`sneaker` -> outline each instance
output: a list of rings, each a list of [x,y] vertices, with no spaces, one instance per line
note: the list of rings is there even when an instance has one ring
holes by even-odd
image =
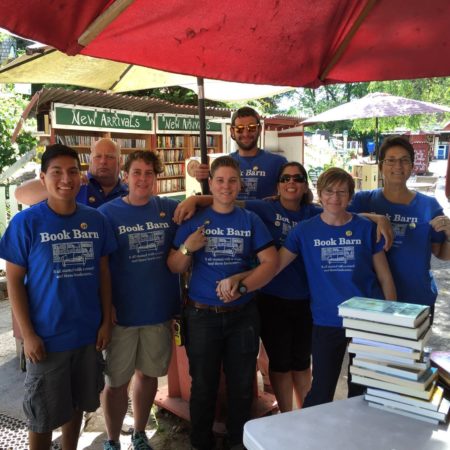
[[[153,450],[151,446],[149,445],[148,440],[148,439],[145,432],[135,432],[132,436],[131,441],[132,439],[132,445],[134,450]]]
[[[120,442],[116,442],[112,440],[107,440],[104,442],[103,449],[106,450],[120,450],[121,448]]]

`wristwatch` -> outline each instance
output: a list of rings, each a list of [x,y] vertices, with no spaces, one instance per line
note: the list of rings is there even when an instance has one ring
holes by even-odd
[[[185,243],[183,243],[179,246],[179,250],[183,255],[188,256],[192,256],[193,253],[186,247]]]
[[[240,281],[238,285],[238,291],[241,295],[242,296],[246,294],[247,294],[248,290],[246,285],[241,282],[243,281]]]

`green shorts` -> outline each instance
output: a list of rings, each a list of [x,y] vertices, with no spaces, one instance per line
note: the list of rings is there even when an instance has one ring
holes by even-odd
[[[166,375],[170,361],[172,350],[172,335],[171,320],[160,324],[150,325],[139,327],[124,327],[117,325],[113,328],[111,341],[104,354],[106,359],[105,378],[107,385],[114,387],[119,387],[129,382],[136,368],[149,377],[158,377]]]
[[[34,364],[28,361],[25,383],[25,392],[23,406],[27,420],[29,430],[38,433],[47,433],[63,425],[71,420],[75,410],[94,412],[99,406],[99,395],[104,385],[103,371],[104,365],[102,354],[95,349],[95,343],[74,350],[62,352],[48,352],[46,360]]]

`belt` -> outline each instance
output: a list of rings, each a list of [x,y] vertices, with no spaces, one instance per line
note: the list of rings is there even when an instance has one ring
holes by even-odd
[[[222,313],[233,312],[241,310],[246,306],[247,306],[247,303],[238,305],[230,306],[217,306],[200,303],[190,299],[187,299],[186,304],[200,310],[206,310],[217,313]]]

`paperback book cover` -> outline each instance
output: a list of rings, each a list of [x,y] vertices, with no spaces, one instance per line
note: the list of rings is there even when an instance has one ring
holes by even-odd
[[[377,371],[351,365],[349,373],[388,382],[411,388],[412,389],[423,390],[427,388],[437,377],[437,368],[430,368],[420,377],[416,380],[412,380],[407,378],[391,375]]]
[[[377,389],[369,387],[367,389],[367,394],[386,399],[392,400],[397,402],[415,406],[423,409],[427,409],[433,411],[438,411],[439,408],[444,395],[444,391],[442,387],[436,385],[433,390],[431,397],[429,401],[416,398],[412,396],[397,393],[381,389]]]
[[[427,389],[424,390],[389,382],[384,381],[376,379],[366,377],[354,374],[352,374],[352,382],[358,384],[369,387],[377,388],[398,393],[403,394],[422,399],[429,400],[434,392],[434,381],[429,385]]]
[[[385,362],[355,357],[351,363],[355,366],[360,367],[376,371],[383,373],[408,379],[413,380],[417,380],[426,372],[427,368],[417,368],[409,367],[406,365],[400,365],[390,362]]]
[[[361,344],[369,346],[376,347],[384,349],[388,349],[400,352],[407,353],[413,353],[415,350],[412,348],[384,342],[371,340],[366,338],[354,337],[351,341],[357,344]]]
[[[417,350],[422,351],[424,347],[428,341],[431,335],[431,329],[428,329],[424,336],[418,339],[409,339],[397,337],[389,336],[381,334],[374,333],[346,328],[345,332],[347,337],[363,339],[381,343],[390,344],[397,346],[401,346]]]
[[[400,326],[385,324],[365,320],[343,317],[343,327],[352,329],[378,333],[393,336],[401,337],[409,339],[417,339],[423,335],[430,325],[430,320],[428,316],[417,328],[411,328]]]
[[[429,307],[424,305],[411,304],[407,303],[359,297],[354,297],[339,305],[339,316],[345,317],[361,319],[413,328],[416,327],[424,321],[429,314]]]
[[[372,341],[365,340],[357,338],[354,338],[350,343],[348,348],[350,353],[356,353],[356,351],[363,351],[368,353],[383,354],[387,354],[410,360],[421,360],[422,352],[418,351],[414,351],[413,349],[385,344]]]
[[[369,406],[396,414],[422,421],[437,425],[439,424],[439,420],[437,419],[426,417],[421,415],[415,414],[411,412],[405,411],[401,409],[394,408],[384,405],[378,403],[370,402],[369,400],[368,404]]]
[[[354,344],[349,344],[349,352],[355,354],[355,357],[371,360],[377,362],[388,362],[397,365],[413,369],[426,369],[431,365],[427,362],[423,361],[418,361],[397,356],[378,352],[368,352],[364,351],[366,346],[358,346]],[[354,350],[355,347],[363,347],[363,350]]]
[[[434,411],[403,403],[375,396],[368,394],[364,395],[365,400],[384,405],[388,407],[411,412],[418,415],[436,419],[442,422],[445,422],[449,411],[450,405],[450,401],[444,398],[441,402],[437,411]]]

